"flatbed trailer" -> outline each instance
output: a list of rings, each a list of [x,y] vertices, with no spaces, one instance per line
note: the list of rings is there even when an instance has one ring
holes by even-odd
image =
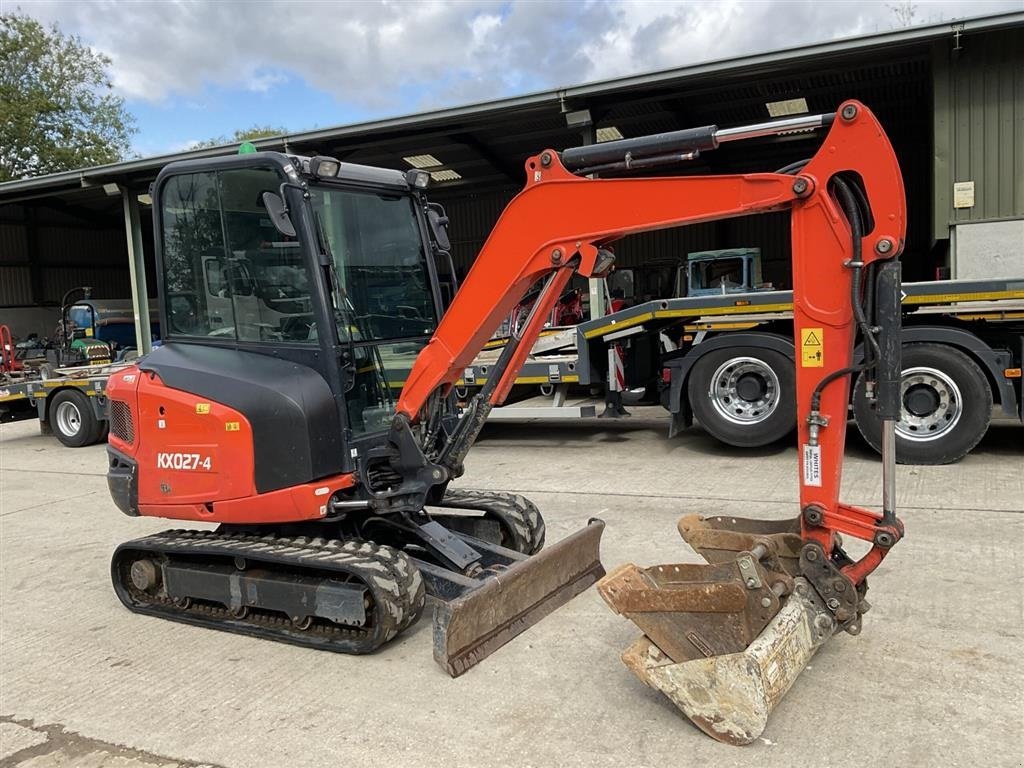
[[[670,437],[697,422],[723,443],[752,448],[781,440],[793,430],[795,401],[795,365],[820,365],[821,338],[804,338],[798,351],[792,336],[792,294],[789,290],[664,299],[644,303],[567,329],[551,329],[549,337],[571,330],[572,340],[560,346],[548,342],[548,353],[533,353],[516,384],[543,387],[546,394],[563,397],[568,386],[644,391],[672,414]],[[904,284],[904,343],[903,416],[897,428],[897,456],[902,463],[927,464],[954,462],[969,452],[985,434],[993,414],[1022,422],[1021,368],[1024,363],[1024,278],[1010,279],[936,281]],[[868,443],[878,449],[880,429],[861,380],[857,376],[851,389],[851,414]],[[468,395],[486,379],[491,348],[466,369],[460,392]],[[542,410],[512,406],[494,410],[498,418],[536,418],[545,416]],[[617,356],[622,362],[618,387],[612,367]],[[546,415],[559,415],[557,400]]]
[[[108,429],[108,407],[106,393],[107,380],[112,373],[124,368],[126,364],[99,365],[57,369],[52,377],[42,378],[32,371],[22,376],[12,375],[0,379],[0,424],[30,419],[39,419],[41,433],[55,435],[62,444],[69,447],[81,447],[105,440]]]

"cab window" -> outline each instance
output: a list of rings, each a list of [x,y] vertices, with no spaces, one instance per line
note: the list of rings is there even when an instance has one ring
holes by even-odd
[[[176,175],[166,182],[162,191],[162,237],[165,296],[169,335],[202,336],[250,342],[316,343],[309,274],[297,241],[276,231],[260,199],[264,191],[277,191],[281,180],[273,169],[246,169]]]

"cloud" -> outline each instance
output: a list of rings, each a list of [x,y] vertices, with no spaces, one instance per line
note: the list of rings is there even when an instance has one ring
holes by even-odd
[[[211,85],[265,93],[295,76],[344,103],[372,113],[396,113],[490,98],[890,29],[899,23],[890,3],[873,0],[717,0],[590,0],[448,1],[354,0],[343,3],[266,0],[262,2],[154,2],[126,3],[55,0],[24,5],[23,11],[72,33],[111,58],[114,88],[130,99],[160,104],[171,97],[192,97]],[[1021,0],[916,0],[915,24],[1022,8]],[[302,106],[282,101],[282,113]]]

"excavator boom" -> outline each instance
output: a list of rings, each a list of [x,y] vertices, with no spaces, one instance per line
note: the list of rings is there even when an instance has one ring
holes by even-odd
[[[891,472],[887,472],[886,508],[881,515],[838,502],[850,380],[856,334],[869,328],[868,319],[859,317],[869,279],[883,262],[896,266],[905,241],[906,216],[903,183],[896,156],[877,118],[862,104],[849,100],[833,115],[802,118],[805,125],[831,126],[816,154],[796,173],[763,173],[739,175],[599,179],[577,175],[594,162],[605,168],[618,153],[630,157],[631,142],[624,140],[562,153],[548,150],[526,160],[527,184],[502,213],[449,309],[409,373],[397,406],[399,421],[417,422],[433,394],[451,387],[524,292],[541,278],[548,279],[521,334],[510,342],[474,406],[478,421],[451,439],[466,443],[447,451],[463,457],[490,408],[501,403],[570,275],[600,276],[612,266],[614,257],[606,247],[625,235],[739,216],[790,210],[791,224],[797,388],[798,436],[801,449],[800,506],[804,514],[800,535],[830,553],[837,533],[873,542],[872,551],[855,565],[845,566],[856,584],[869,574],[902,535],[892,509]],[[678,132],[681,153],[717,146],[719,131],[713,127]],[[768,124],[727,132],[728,140],[769,134]],[[899,293],[899,281],[889,271],[879,302]],[[866,334],[864,343],[879,348],[878,331]],[[898,344],[889,344],[886,362],[891,370]],[[891,341],[898,313],[881,332]],[[788,120],[780,122],[776,134],[795,130]],[[893,392],[890,385],[881,407],[890,409]],[[653,145],[664,156],[669,138]],[[883,460],[888,470],[894,454],[891,450]],[[459,474],[455,461],[444,475]],[[562,158],[567,157],[578,173],[568,170]]]

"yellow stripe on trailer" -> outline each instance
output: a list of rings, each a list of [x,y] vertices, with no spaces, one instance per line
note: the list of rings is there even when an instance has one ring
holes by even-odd
[[[691,316],[695,317],[719,315],[744,314],[753,315],[763,313],[791,311],[793,307],[792,302],[784,303],[757,305],[737,305],[717,307],[702,308],[698,310],[658,310],[654,312],[655,317],[660,318],[682,317]]]
[[[908,296],[901,302],[905,305],[939,304],[975,301],[1018,299],[1024,299],[1024,290],[1008,290],[1004,291],[968,292]]]
[[[17,400],[22,399],[27,399],[28,395],[24,393],[14,393],[16,394],[11,394],[0,396],[0,402],[5,402]]]
[[[655,317],[658,313],[652,313],[639,316],[618,322],[609,324],[595,329],[590,330],[584,333],[585,338],[592,338],[645,323]]]
[[[962,320],[997,320],[1024,319],[1024,311],[1016,312],[1002,312],[974,313],[966,314],[956,313],[956,317]]]
[[[520,377],[515,380],[513,384],[534,384],[579,383],[579,375],[567,375],[561,377],[560,381],[552,381],[548,376],[532,376]],[[481,377],[474,381],[474,386],[485,383],[489,379]],[[464,379],[460,379],[456,382],[456,386],[466,386]]]
[[[792,311],[792,303],[778,303],[759,305],[736,305],[717,307],[703,307],[691,309],[657,310],[649,314],[641,315],[621,322],[613,323],[587,331],[584,335],[588,339],[636,326],[653,319],[694,318],[706,316],[744,314],[750,315],[763,313]]]
[[[725,321],[721,322],[714,322],[691,324],[684,325],[684,331],[691,332],[705,330],[744,330],[756,327],[762,324],[765,321],[741,322],[732,322]]]

